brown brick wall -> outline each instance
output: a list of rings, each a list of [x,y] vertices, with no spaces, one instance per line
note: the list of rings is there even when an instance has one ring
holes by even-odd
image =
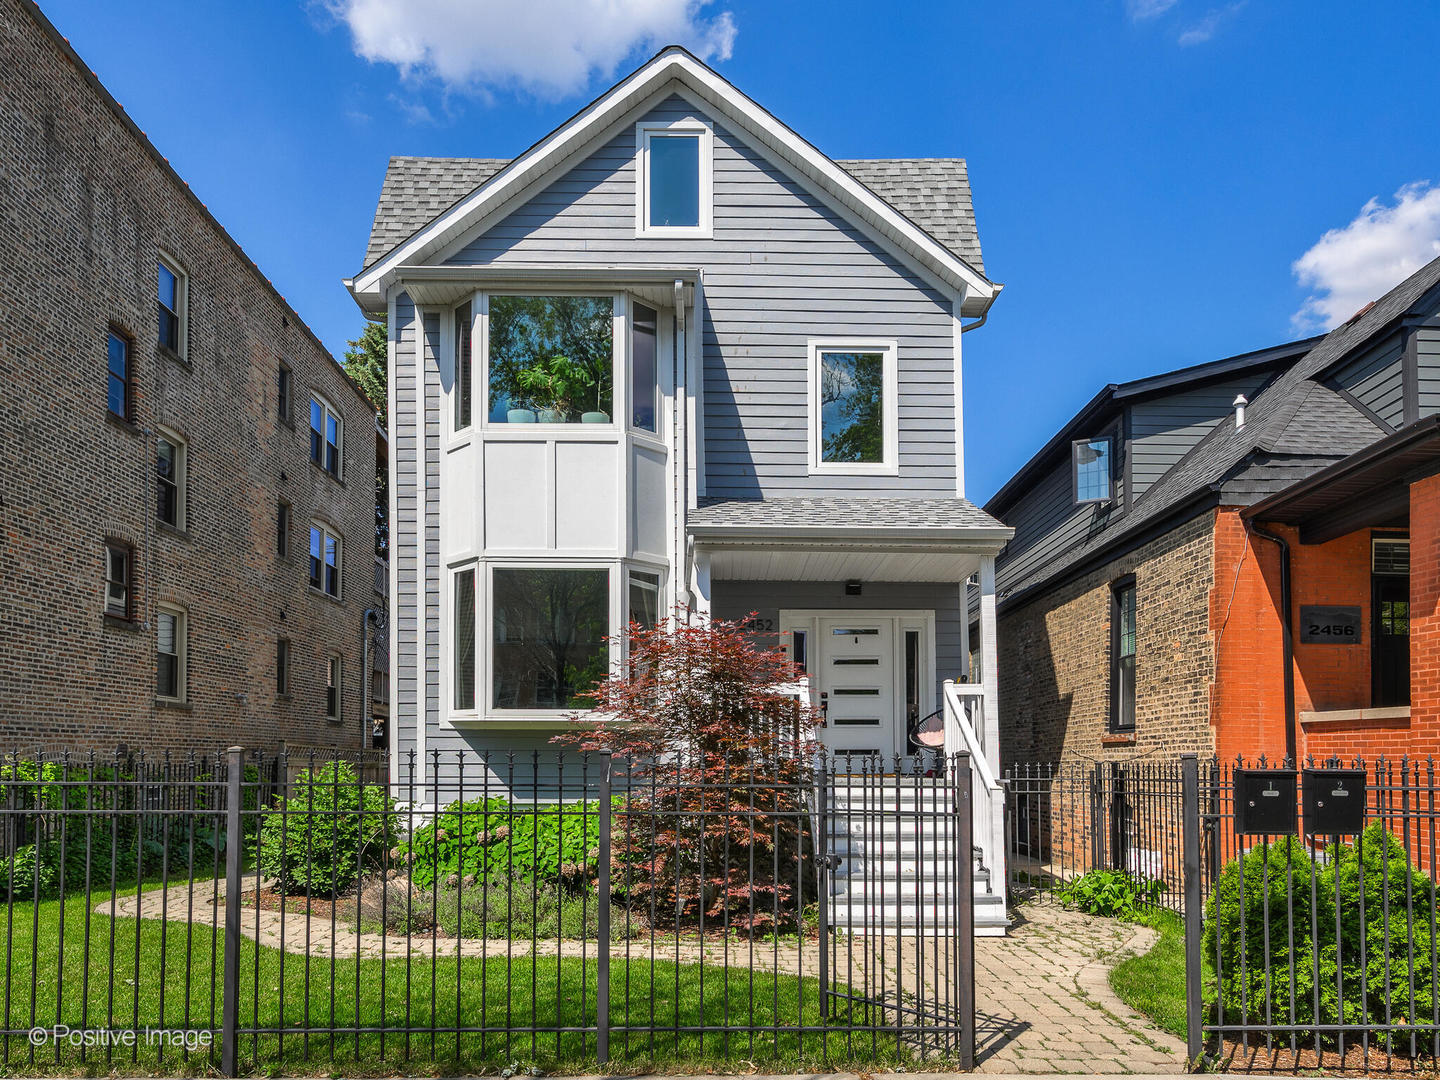
[[[223,742],[272,747],[277,741],[354,745],[360,739],[362,611],[373,604],[373,413],[314,337],[72,60],[24,0],[0,0],[0,304],[0,644],[0,751],[42,746],[212,747]],[[153,445],[157,424],[174,428],[190,441],[188,531],[179,536],[156,525]],[[189,612],[188,705],[159,707],[155,699],[155,604],[180,602]],[[157,343],[156,264],[163,249],[190,275],[188,364],[161,353]],[[136,619],[132,628],[109,625],[102,617],[103,539],[120,536],[136,548]],[[346,417],[343,484],[309,463],[306,411],[311,390],[324,394]],[[344,539],[343,604],[318,595],[307,587],[308,524],[313,514],[338,525]],[[115,423],[106,409],[106,334],[114,322],[134,337],[134,424]],[[345,723],[337,727],[324,720],[324,656],[333,649],[346,657]],[[283,358],[295,371],[295,427],[277,421],[276,370]],[[275,641],[281,633],[292,640],[292,695],[281,700],[275,689]],[[275,503],[283,494],[295,507],[290,557],[275,554]]]
[[[1213,579],[1212,542],[1215,514],[1209,511],[1096,570],[1018,606],[1001,609],[998,630],[1002,755],[1007,763],[1085,760],[1169,759],[1190,751],[1210,753],[1214,746],[1209,717],[1209,693],[1213,658],[1207,612]],[[1137,592],[1136,723],[1133,741],[1110,737],[1110,584],[1130,573],[1135,575]]]

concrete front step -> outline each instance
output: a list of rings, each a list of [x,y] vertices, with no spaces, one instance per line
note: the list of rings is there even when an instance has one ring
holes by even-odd
[[[954,930],[953,907],[949,904],[920,903],[887,904],[837,901],[829,909],[830,926],[856,934],[921,930],[925,932]],[[975,933],[980,934],[1002,933],[1009,923],[1003,899],[997,896],[977,897],[974,906]]]

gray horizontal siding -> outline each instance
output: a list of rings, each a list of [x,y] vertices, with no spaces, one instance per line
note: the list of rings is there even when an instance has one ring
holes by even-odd
[[[1068,458],[1043,477],[1019,502],[1003,515],[1004,522],[1016,529],[1015,534],[997,561],[996,576],[997,590],[1002,597],[1010,585],[1097,532],[1115,515],[1118,502],[1102,506],[1091,504],[1075,506],[1071,466]]]
[[[416,598],[419,594],[419,544],[416,473],[417,451],[415,341],[414,305],[404,293],[396,300],[394,325],[389,328],[394,345],[394,362],[390,376],[394,385],[395,406],[389,421],[391,452],[395,458],[396,479],[390,527],[391,558],[396,564],[397,590],[390,617],[396,621],[397,647],[392,661],[391,712],[390,724],[392,745],[400,754],[408,754],[415,746],[420,709],[418,692],[419,642]]]
[[[1401,427],[1404,422],[1404,386],[1401,342],[1396,334],[1333,372],[1330,379],[1334,384],[1345,390],[1392,427]]]
[[[705,270],[706,316],[703,327],[706,494],[733,497],[868,494],[953,495],[956,483],[951,302],[735,136],[717,123],[714,147],[714,240],[644,239],[635,237],[634,128],[628,128],[455,255],[455,263],[489,265],[562,262],[700,266]],[[808,477],[806,339],[845,336],[893,338],[899,342],[899,477]],[[670,120],[696,114],[676,96],[651,111],[646,120]]]
[[[1417,380],[1419,415],[1423,417],[1440,411],[1440,327],[1423,326],[1414,330],[1417,362]]]
[[[1129,449],[1132,499],[1141,495],[1205,436],[1221,420],[1233,412],[1233,400],[1238,393],[1252,398],[1266,376],[1254,375],[1250,377],[1197,388],[1137,403],[1130,408],[1131,439]]]

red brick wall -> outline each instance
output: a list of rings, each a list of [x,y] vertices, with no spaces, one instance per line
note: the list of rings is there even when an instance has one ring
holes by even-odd
[[[1432,476],[1413,483],[1410,489],[1410,551],[1411,557],[1410,602],[1411,725],[1409,744],[1411,756],[1440,755],[1440,476]]]

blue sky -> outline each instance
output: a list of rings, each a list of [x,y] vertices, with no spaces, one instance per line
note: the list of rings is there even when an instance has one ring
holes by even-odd
[[[1007,285],[986,326],[964,339],[968,495],[982,502],[1102,385],[1277,343],[1344,317],[1440,248],[1440,141],[1433,133],[1438,74],[1428,43],[1440,37],[1440,4],[1389,2],[1377,18],[1366,3],[1262,0],[1058,0],[1052,3],[906,3],[635,0],[631,16],[593,23],[597,0],[260,0],[251,4],[43,0],[43,10],[337,356],[362,323],[340,280],[357,271],[388,155],[510,156],[525,148],[667,39],[684,38],[741,88],[833,157],[967,156],[989,276]]]

